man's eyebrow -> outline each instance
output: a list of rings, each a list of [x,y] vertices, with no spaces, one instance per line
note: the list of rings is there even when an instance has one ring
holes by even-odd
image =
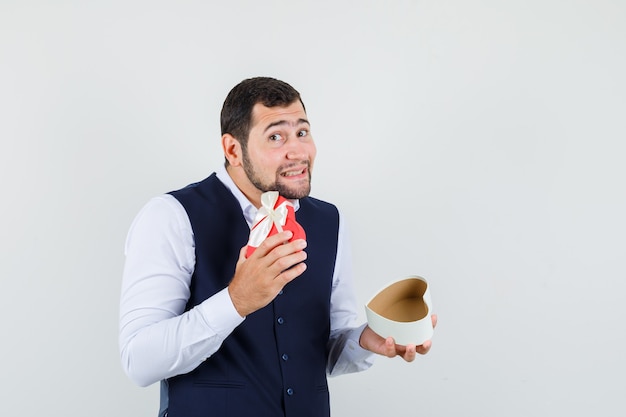
[[[264,129],[264,133],[265,133],[270,129],[276,126],[286,125],[290,125],[291,123],[285,120],[280,120],[275,122],[271,123]],[[299,118],[296,124],[298,125],[302,124],[306,124],[310,126],[310,124],[308,120],[303,118]]]

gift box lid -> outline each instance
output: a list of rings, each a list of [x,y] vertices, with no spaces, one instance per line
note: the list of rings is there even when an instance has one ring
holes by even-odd
[[[369,327],[382,337],[393,337],[396,343],[401,345],[414,344],[419,345],[430,339],[434,332],[431,319],[432,307],[428,283],[424,278],[417,276],[411,276],[390,283],[374,295],[366,304],[366,315]]]

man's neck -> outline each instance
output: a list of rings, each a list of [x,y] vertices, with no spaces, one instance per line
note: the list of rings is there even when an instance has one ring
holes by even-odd
[[[235,167],[231,165],[227,165],[226,170],[228,174],[238,188],[251,203],[258,209],[261,205],[261,196],[262,192],[255,187],[250,181],[247,176],[244,170],[241,166]]]

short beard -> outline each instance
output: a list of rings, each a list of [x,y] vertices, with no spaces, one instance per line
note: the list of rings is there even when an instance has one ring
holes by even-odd
[[[263,183],[257,174],[252,163],[251,162],[247,150],[242,149],[243,168],[249,180],[255,187],[263,192],[272,191],[278,191],[279,195],[280,195],[287,199],[300,199],[308,196],[311,188],[310,181],[311,181],[310,162],[306,160],[308,180],[307,185],[297,189],[290,188],[278,181],[280,177],[280,172],[289,166],[280,166],[276,173],[276,180],[272,183]]]

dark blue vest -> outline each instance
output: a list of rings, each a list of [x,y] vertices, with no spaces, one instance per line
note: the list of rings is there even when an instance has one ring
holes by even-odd
[[[321,417],[330,415],[328,387],[326,378],[327,346],[330,328],[330,299],[337,247],[339,218],[335,206],[313,198],[301,199],[297,219],[307,233],[307,271],[283,288],[283,292],[268,306],[249,315],[224,342],[220,349],[192,372],[169,379],[169,417],[206,417],[210,416],[231,417],[292,417]],[[249,229],[237,200],[214,174],[203,181],[171,193],[185,207],[194,232],[196,260],[195,270],[191,282],[191,293],[187,309],[192,308],[227,286],[233,275],[240,250],[247,242]]]

